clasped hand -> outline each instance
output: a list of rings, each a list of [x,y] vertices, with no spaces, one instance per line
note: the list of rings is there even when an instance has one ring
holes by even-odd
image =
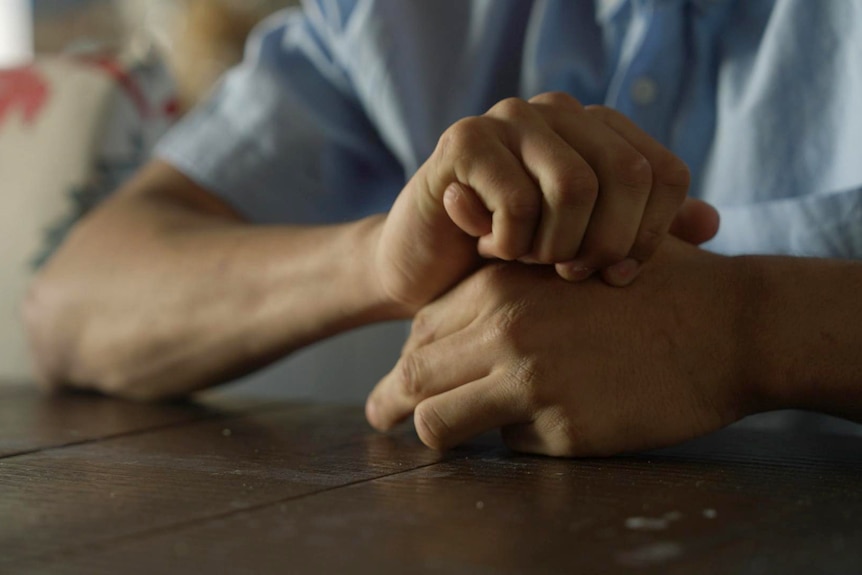
[[[458,121],[443,134],[435,150],[402,191],[382,225],[374,264],[384,295],[408,316],[416,315],[413,333],[395,370],[376,387],[368,402],[368,420],[378,429],[387,429],[414,411],[417,430],[427,445],[442,450],[490,428],[503,427],[508,443],[517,449],[548,454],[598,454],[667,443],[724,423],[729,414],[713,407],[712,399],[662,382],[680,382],[695,368],[688,358],[672,358],[677,327],[667,315],[671,290],[656,289],[657,269],[651,283],[621,291],[608,286],[628,286],[671,234],[693,244],[710,239],[717,229],[717,212],[707,204],[685,198],[690,178],[685,164],[620,113],[601,107],[584,107],[570,96],[551,92],[529,100],[505,99],[482,116]],[[676,411],[691,410],[700,405],[704,419],[672,422]],[[505,264],[479,268],[483,258],[550,266]],[[668,418],[661,431],[646,434],[652,417]],[[596,273],[604,280],[578,284]],[[649,362],[657,354],[665,363],[652,367]],[[672,286],[692,284],[683,278]],[[663,330],[657,339],[650,328]]]
[[[706,252],[669,237],[632,287],[617,289],[595,279],[575,284],[562,280],[547,267],[506,264],[487,265],[422,311],[415,317],[412,332],[394,369],[375,387],[365,407],[370,424],[381,430],[389,429],[415,411],[414,422],[421,441],[434,449],[447,449],[483,432],[501,427],[505,442],[515,450],[557,456],[600,456],[669,445],[718,429],[758,409],[752,402],[757,395],[747,388],[744,356],[747,351],[742,290],[735,260]]]
[[[584,107],[570,95],[549,92],[525,101],[513,98],[498,103],[484,115],[460,120],[443,133],[434,152],[405,186],[383,223],[374,264],[385,297],[402,307],[408,316],[455,285],[479,265],[480,257],[555,265],[559,275],[578,282],[601,270],[603,278],[613,285],[626,285],[634,279],[641,264],[650,258],[669,231],[691,243],[699,243],[714,235],[718,220],[715,210],[703,202],[686,199],[690,173],[682,161],[620,113],[600,106]]]

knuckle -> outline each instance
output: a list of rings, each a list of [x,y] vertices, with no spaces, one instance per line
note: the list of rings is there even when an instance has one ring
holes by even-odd
[[[501,304],[489,323],[490,327],[488,334],[489,338],[495,340],[503,340],[512,343],[517,343],[523,323],[524,307],[520,302],[513,301]]]
[[[546,105],[553,107],[567,107],[579,111],[585,107],[575,98],[569,94],[561,91],[550,91],[535,96],[529,100],[530,103],[534,103]]]
[[[535,358],[529,355],[522,355],[517,360],[507,374],[506,380],[514,397],[518,398],[522,405],[530,412],[538,411],[545,402],[540,384],[542,379],[540,375],[540,364]]]
[[[522,222],[531,223],[538,218],[541,212],[541,204],[538,195],[529,191],[523,190],[510,193],[505,204],[505,213],[508,219],[518,222]]]
[[[414,413],[414,425],[421,441],[430,448],[437,450],[441,450],[445,449],[451,439],[453,432],[452,427],[447,423],[433,403],[423,402],[418,405]]]
[[[642,155],[633,150],[618,153],[614,164],[614,168],[619,182],[624,186],[639,192],[647,192],[652,188],[653,176],[652,169],[647,159]]]
[[[573,457],[586,455],[592,452],[587,440],[587,436],[584,430],[577,425],[573,416],[564,412],[559,408],[550,408],[545,411],[538,423],[540,433],[547,438],[551,453],[549,455],[564,457]]]
[[[436,327],[430,316],[430,313],[423,309],[416,314],[412,322],[409,340],[412,345],[422,345],[433,340],[436,331]]]
[[[397,380],[402,391],[407,397],[416,398],[423,397],[424,387],[424,381],[423,376],[424,365],[419,354],[413,352],[402,356],[397,365]]]
[[[437,153],[445,157],[453,157],[457,158],[463,156],[466,151],[472,150],[483,143],[488,128],[483,118],[475,116],[470,116],[457,121],[444,131],[438,142]]]
[[[551,206],[568,209],[592,208],[598,198],[599,190],[599,182],[595,173],[591,169],[570,168],[556,173],[550,184],[551,188],[545,191],[545,198]]]
[[[685,195],[691,183],[691,173],[685,162],[671,152],[666,151],[656,163],[653,176],[656,182],[661,184],[677,193],[681,196]]]
[[[614,116],[622,116],[622,114],[616,110],[600,104],[593,104],[585,107],[585,112],[594,117],[600,121],[605,122],[610,118]]]
[[[531,115],[531,107],[527,102],[519,98],[511,97],[500,101],[496,104],[488,111],[488,115],[508,120],[521,120]]]

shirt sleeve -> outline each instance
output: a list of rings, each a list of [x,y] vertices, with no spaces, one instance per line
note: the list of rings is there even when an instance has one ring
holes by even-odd
[[[206,103],[190,114],[160,142],[155,154],[210,191],[223,199],[251,220],[261,223],[317,224],[343,221],[386,210],[405,182],[404,170],[385,146],[357,100],[349,74],[337,62],[330,47],[334,30],[323,30],[300,10],[292,9],[278,13],[262,24],[249,41],[245,62],[227,74]]]
[[[814,257],[827,257],[849,259],[862,259],[862,188],[835,193],[782,199],[741,206],[720,208],[721,223],[718,235],[703,247],[730,255],[761,253]]]

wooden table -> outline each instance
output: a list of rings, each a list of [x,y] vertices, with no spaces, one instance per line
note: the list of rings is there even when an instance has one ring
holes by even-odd
[[[862,573],[862,438],[836,434],[794,434],[733,429],[670,450],[613,459],[559,460],[513,454],[491,436],[444,455],[424,449],[409,428],[386,436],[371,432],[357,407],[231,401],[157,406],[132,404],[91,396],[43,397],[24,387],[0,389],[0,573],[170,574],[175,573],[625,573],[715,574],[738,573]]]

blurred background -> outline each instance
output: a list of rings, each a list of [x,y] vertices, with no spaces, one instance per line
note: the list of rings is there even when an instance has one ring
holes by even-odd
[[[99,51],[118,53],[157,49],[173,73],[185,103],[192,104],[206,92],[223,71],[240,60],[246,36],[260,20],[279,9],[300,4],[298,0],[1,0],[0,5],[0,63],[21,62],[34,52],[40,54],[77,53]],[[32,19],[32,29],[26,24]]]
[[[0,244],[0,381],[31,380],[30,363],[19,316],[19,303],[33,274],[59,244],[73,224],[122,184],[148,158],[155,143],[185,112],[206,97],[223,72],[241,60],[246,39],[256,24],[281,9],[300,9],[298,0],[0,0],[0,228],[5,236]],[[369,327],[306,350],[279,364],[220,392],[358,402],[395,361],[406,328],[403,324]]]

